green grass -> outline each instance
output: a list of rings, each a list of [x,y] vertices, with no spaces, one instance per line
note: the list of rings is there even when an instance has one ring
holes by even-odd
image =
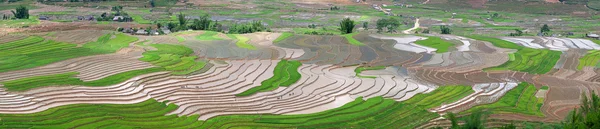
[[[353,45],[359,46],[366,45],[357,40],[353,38],[353,36],[359,33],[357,32],[348,34],[341,35],[346,38],[349,43]]]
[[[30,16],[30,18],[28,19],[24,19],[6,20],[0,20],[0,27],[4,26],[5,27],[26,27],[34,25],[36,25],[40,24],[40,21],[39,21],[37,16]]]
[[[112,34],[106,34],[100,37],[97,41],[93,42],[90,42],[83,45],[84,48],[88,48],[92,49],[96,51],[109,53],[113,53],[122,48],[128,47],[130,43],[134,42],[138,40],[138,38],[121,33],[116,33],[118,34],[114,34],[115,38],[110,38],[114,35]]]
[[[270,78],[266,80],[262,81],[260,86],[257,86],[238,94],[235,95],[238,96],[249,96],[259,92],[263,92],[270,91],[274,90],[281,86],[286,87],[291,85],[295,83],[299,80],[301,76],[299,72],[298,73],[298,68],[303,64],[299,61],[295,61],[281,60],[277,65],[273,71],[274,75]]]
[[[218,37],[218,32],[210,31],[204,31],[204,33],[195,37],[198,40],[206,41],[221,40],[225,40],[222,38]]]
[[[8,91],[24,91],[36,88],[51,86],[81,85],[84,86],[107,86],[117,84],[123,82],[136,76],[156,72],[163,71],[163,68],[155,67],[156,68],[151,68],[136,70],[129,71],[112,75],[101,79],[87,82],[83,81],[78,78],[74,77],[76,75],[80,73],[75,72],[71,72],[51,75],[39,76],[23,78],[4,82],[1,82]]]
[[[43,38],[35,36],[20,40],[1,44],[0,47],[0,65],[0,72],[26,69],[46,65],[52,63],[78,57],[80,57],[101,54],[112,53],[124,47],[127,47],[129,43],[137,40],[137,38],[121,34],[117,34],[116,37],[111,39],[112,34],[106,34],[98,39],[98,41],[84,44],[83,47],[79,47],[75,44],[57,42],[50,40],[44,40]]]
[[[237,40],[236,45],[237,47],[242,48],[243,48],[251,50],[255,50],[257,49],[256,47],[252,45],[247,43],[250,39],[246,37],[242,36],[238,34],[228,34],[227,36],[233,39]]]
[[[509,61],[499,66],[483,69],[486,70],[511,70],[516,71],[527,72],[533,74],[544,74],[552,70],[554,66],[559,59],[562,53],[558,51],[551,50],[545,49],[534,49],[520,46],[511,42],[495,38],[482,36],[473,35],[469,35],[464,37],[466,37],[478,40],[487,41],[498,47],[512,49],[517,49],[517,52],[509,54]]]
[[[179,43],[180,42],[184,42],[186,39],[180,36],[176,36],[176,37]]]
[[[485,109],[489,110],[493,113],[499,114],[506,113],[515,113],[527,115],[538,116],[542,117],[545,115],[541,111],[541,106],[543,103],[543,99],[539,99],[534,96],[537,90],[533,84],[524,82],[518,84],[518,86],[514,88],[507,92],[504,96],[494,103],[476,106],[462,113],[467,113],[479,110]]]
[[[539,89],[542,90],[548,90],[550,88],[547,86],[543,86]]]
[[[69,15],[77,12],[73,11],[55,11],[53,12],[40,12],[39,15]]]
[[[595,67],[597,66],[599,61],[600,61],[600,51],[598,50],[589,50],[586,55],[580,58],[579,59],[579,64],[577,68],[579,70],[580,70],[584,67],[589,66]]]
[[[186,75],[191,74],[205,67],[207,62],[203,61],[196,61],[197,57],[195,56],[191,56],[194,52],[193,50],[185,46],[180,45],[162,44],[151,44],[150,46],[157,48],[157,50],[143,52],[143,57],[138,60],[152,63],[154,65],[161,67],[175,75]]]
[[[144,19],[141,15],[131,15],[131,19],[132,18],[134,22],[141,24],[152,24],[152,21]]]
[[[417,44],[437,49],[436,53],[441,53],[448,52],[448,49],[453,46],[456,44],[454,44],[449,42],[440,38],[441,37],[436,37],[428,36],[428,38],[424,40],[419,40],[415,42]]]
[[[320,112],[308,114],[290,115],[272,115],[268,114],[258,115],[237,115],[219,116],[208,120],[199,128],[230,128],[234,127],[257,128],[384,128],[411,129],[439,116],[438,114],[426,111],[430,108],[439,106],[444,103],[449,103],[464,97],[473,92],[469,86],[442,86],[432,92],[425,94],[417,94],[412,98],[405,101],[399,102],[389,99],[385,99],[381,97],[376,97],[365,100],[361,97],[357,98],[353,101],[337,108]]]
[[[172,104],[167,104],[164,102],[159,102],[153,99],[142,102],[133,104],[78,104],[62,106],[36,113],[26,114],[0,114],[3,123],[0,128],[46,128],[50,129],[55,128],[104,128],[197,128],[203,122],[198,122],[198,115],[187,116],[167,115],[170,112],[176,110],[179,106]]]
[[[293,33],[292,33],[285,32],[281,34],[278,38],[273,41],[275,43],[281,42],[282,41],[294,35]]]
[[[358,67],[353,71],[355,72],[355,76],[359,77],[360,78],[378,78],[375,76],[363,76],[359,74],[363,72],[363,71],[372,70],[379,70],[387,68],[385,66],[381,66],[369,67],[360,66]]]
[[[432,92],[425,94],[417,94],[412,98],[402,102],[398,102],[394,100],[381,97],[370,98],[365,100],[361,97],[356,98],[355,100],[340,107],[320,112],[307,114],[289,115],[262,114],[256,115],[229,115],[217,116],[204,121],[196,120],[200,117],[197,115],[188,116],[166,115],[177,109],[177,105],[157,101],[153,99],[138,103],[132,104],[78,104],[55,107],[38,113],[22,114],[0,114],[3,124],[0,124],[0,128],[73,128],[77,127],[82,128],[200,128],[204,129],[221,128],[390,128],[407,129],[414,128],[432,119],[439,117],[439,114],[428,112],[427,109],[438,106],[444,103],[450,103],[473,92],[470,87],[464,86],[442,86]]]

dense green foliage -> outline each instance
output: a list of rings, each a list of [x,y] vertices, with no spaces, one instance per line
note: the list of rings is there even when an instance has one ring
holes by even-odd
[[[281,60],[277,65],[273,71],[274,75],[270,78],[266,80],[262,81],[260,86],[254,87],[236,95],[237,96],[249,96],[259,92],[271,91],[276,89],[281,86],[286,87],[291,85],[295,83],[300,79],[301,75],[298,71],[298,69],[302,64],[301,62],[297,61],[295,61]]]
[[[111,34],[107,34],[102,36],[95,42],[90,42],[83,45],[84,48],[88,48],[93,50],[96,51],[104,53],[113,53],[122,48],[128,47],[130,43],[134,42],[138,40],[138,38],[121,33],[117,33],[119,34],[114,34],[115,38],[110,38],[114,35]]]
[[[419,40],[415,42],[417,44],[437,49],[436,53],[441,53],[448,52],[448,49],[453,46],[456,44],[454,44],[449,42],[438,37],[429,36],[427,39],[423,40]]]
[[[448,26],[442,25],[441,27],[440,25],[441,34],[451,34],[451,30]]]
[[[30,77],[14,80],[3,82],[1,82],[7,90],[12,91],[25,91],[31,89],[42,87],[51,86],[79,85],[86,86],[107,86],[117,84],[139,75],[162,71],[165,69],[157,67],[151,68],[136,70],[129,71],[113,75],[97,80],[87,82],[83,81],[78,78],[74,77],[76,75],[80,73],[74,72],[64,73],[51,75]]]
[[[383,32],[383,29],[386,28],[387,30],[387,32],[395,32],[400,25],[401,24],[399,20],[393,17],[389,17],[391,18],[384,18],[377,20],[376,25],[376,29],[377,27],[378,32]]]
[[[600,97],[594,92],[593,91],[590,97],[589,97],[584,93],[581,98],[582,98],[580,107],[571,112],[571,113],[563,124],[565,128],[566,129],[596,129],[600,128]]]
[[[349,43],[353,45],[359,46],[366,45],[357,40],[353,38],[353,36],[359,33],[348,33],[350,34],[346,34],[342,35]]]
[[[181,45],[161,44],[151,44],[150,46],[157,48],[157,50],[151,51],[147,51],[143,53],[144,58],[140,58],[141,61],[149,62],[157,66],[164,68],[168,71],[171,71],[175,75],[187,75],[199,70],[201,70],[205,66],[207,62],[203,61],[196,61],[197,56],[191,56],[194,51],[187,47]]]
[[[580,70],[584,67],[587,66],[597,67],[598,64],[600,60],[600,51],[598,50],[589,50],[586,55],[580,58],[579,59],[579,64],[577,68]]]
[[[362,73],[362,71],[373,70],[379,70],[387,68],[384,66],[367,67],[364,66],[360,66],[358,67],[354,70],[355,74],[355,76],[362,78],[378,78],[375,76],[363,76],[359,74]]]
[[[489,104],[482,105],[476,106],[462,113],[469,113],[478,110],[482,110],[484,109],[489,110],[493,113],[517,113],[526,115],[541,116],[545,116],[541,111],[541,107],[545,99],[538,99],[535,95],[538,89],[532,84],[526,82],[522,82],[517,86],[509,91],[501,98],[496,102]]]
[[[241,34],[259,32],[268,31],[268,30],[263,24],[261,21],[253,21],[253,22],[242,24],[233,24],[233,25],[229,27],[229,29],[228,33],[233,34]]]
[[[541,33],[544,35],[548,35],[548,34],[550,31],[550,29],[548,25],[546,24],[544,24],[541,29],[540,32]]]
[[[26,114],[0,114],[1,121],[0,128],[117,128],[200,128],[204,129],[215,128],[237,128],[241,127],[250,128],[413,128],[439,116],[438,114],[426,111],[426,109],[450,102],[466,96],[466,93],[472,92],[471,88],[466,86],[443,86],[430,93],[424,94],[418,94],[406,101],[402,102],[397,102],[391,99],[385,99],[381,97],[376,97],[365,100],[361,97],[355,99],[354,101],[337,108],[316,113],[293,115],[274,115],[270,114],[252,115],[228,115],[211,118],[206,121],[198,121],[198,115],[187,116],[167,115],[170,112],[176,110],[179,106],[163,102],[158,102],[153,99],[138,103],[132,104],[78,104],[62,106],[36,113]]]
[[[551,50],[545,49],[534,49],[521,46],[511,42],[495,38],[482,36],[472,35],[465,36],[477,40],[487,41],[498,47],[512,49],[517,49],[518,51],[509,57],[514,57],[514,60],[510,60],[503,64],[499,66],[494,67],[485,69],[486,70],[511,70],[531,73],[532,74],[543,74],[548,72],[553,69],[554,66],[559,59],[562,53],[558,51]]]
[[[340,28],[341,34],[347,34],[352,33],[355,26],[355,24],[353,20],[350,20],[350,18],[347,18],[343,19],[340,23]]]
[[[12,12],[14,17],[18,19],[29,19],[29,10],[24,6],[19,6],[14,10],[16,11],[10,11]]]
[[[201,19],[194,19],[194,20],[191,26],[190,25],[190,29],[197,30],[207,30],[211,29],[209,28],[211,24],[212,20],[211,22],[210,17],[209,15],[204,15],[199,18]]]
[[[288,32],[285,32],[281,34],[278,38],[273,41],[275,43],[281,42],[282,41],[292,36],[293,36],[293,34]]]

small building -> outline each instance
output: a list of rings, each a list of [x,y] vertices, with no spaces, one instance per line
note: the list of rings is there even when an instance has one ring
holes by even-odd
[[[113,19],[113,21],[119,21],[119,19],[123,20],[125,18],[122,16],[115,16]]]
[[[139,29],[136,33],[135,31],[135,34],[140,35],[146,35],[149,33],[147,32],[143,29]]]
[[[590,33],[585,35],[587,36],[586,37],[590,38],[599,39],[600,37],[598,34]]]
[[[154,29],[150,31],[149,34],[152,35],[159,35],[159,32],[156,30]]]
[[[42,20],[49,20],[50,18],[46,16],[39,16],[39,18],[37,19]]]
[[[161,29],[162,30],[164,34],[168,34],[173,33],[168,29],[163,29],[165,28]]]
[[[134,32],[132,28],[125,28],[121,31],[124,33],[133,33]]]

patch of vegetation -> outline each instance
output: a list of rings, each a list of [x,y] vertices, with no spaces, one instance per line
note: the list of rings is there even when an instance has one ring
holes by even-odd
[[[478,40],[487,41],[498,47],[512,49],[517,49],[518,51],[511,56],[514,56],[514,60],[510,60],[503,64],[495,67],[487,68],[484,70],[511,70],[531,73],[532,74],[543,74],[548,72],[553,69],[554,66],[559,59],[562,52],[552,50],[544,49],[534,49],[520,46],[511,42],[495,38],[490,37],[470,35],[464,37],[466,37]]]
[[[448,103],[466,96],[466,93],[472,92],[471,87],[461,86],[444,86],[426,94],[418,94],[406,101],[400,102],[390,99],[385,99],[382,97],[376,97],[365,100],[361,97],[357,98],[353,101],[337,108],[316,113],[293,115],[277,115],[271,114],[249,115],[229,115],[219,116],[203,121],[198,121],[199,115],[188,116],[166,115],[179,107],[173,104],[167,104],[167,102],[159,102],[153,99],[134,104],[78,104],[55,107],[48,110],[36,113],[26,114],[0,114],[3,122],[0,126],[0,128],[72,128],[76,127],[85,128],[97,128],[101,127],[110,128],[202,128],[206,129],[213,128],[229,128],[233,127],[264,128],[413,128],[439,116],[438,114],[426,111],[431,107],[435,107],[444,103]]]
[[[362,78],[378,78],[375,76],[363,76],[359,74],[363,72],[363,71],[372,70],[381,70],[387,68],[384,66],[380,66],[370,67],[361,66],[357,67],[354,71],[356,73],[355,76]]]
[[[254,87],[241,93],[235,95],[238,96],[249,96],[259,92],[263,92],[270,91],[274,90],[281,86],[286,87],[291,85],[295,83],[299,80],[301,76],[299,72],[298,73],[298,68],[303,64],[299,61],[295,61],[281,60],[277,65],[273,71],[274,75],[270,78],[266,80],[262,81],[260,86]]]
[[[353,33],[353,32],[355,25],[354,21],[349,18],[347,18],[343,19],[340,23],[340,28],[341,34],[348,34]]]
[[[136,70],[129,71],[112,75],[101,79],[87,82],[83,81],[78,78],[74,77],[76,75],[80,73],[74,72],[65,73],[50,75],[30,77],[13,80],[0,83],[3,84],[5,88],[9,91],[24,91],[36,88],[51,86],[66,86],[71,85],[94,86],[105,86],[114,85],[120,83],[137,76],[150,73],[159,72],[164,70],[163,68],[155,67],[156,68],[151,68]]]
[[[197,57],[195,56],[191,56],[193,50],[187,47],[181,45],[161,44],[151,44],[150,46],[157,48],[157,50],[151,51],[147,51],[143,53],[143,58],[140,58],[139,60],[152,63],[153,64],[161,67],[168,71],[171,71],[171,74],[178,75],[187,75],[204,68],[207,62],[203,61],[196,61]]]
[[[33,25],[37,25],[41,23],[40,22],[36,16],[31,16],[27,19],[23,19],[5,20],[0,20],[0,26],[11,27],[28,27]]]
[[[484,109],[489,110],[493,113],[517,113],[526,115],[530,115],[543,117],[545,115],[541,111],[541,107],[543,103],[543,99],[539,99],[534,96],[537,90],[533,84],[525,82],[521,82],[514,88],[508,91],[504,96],[494,103],[476,106],[462,113],[469,113],[478,110],[482,110]]]
[[[101,54],[112,53],[124,47],[126,47],[132,42],[137,40],[137,38],[121,34],[114,35],[117,37],[111,39],[112,34],[106,34],[98,39],[97,41],[84,44],[83,47],[79,47],[75,44],[64,43],[48,40],[44,40],[43,38],[35,36],[24,39],[6,43],[0,44],[0,61],[0,72],[4,72],[9,71],[25,69],[41,66],[56,62],[73,58]]]
[[[353,45],[359,46],[366,45],[357,40],[352,37],[357,34],[359,33],[348,33],[350,34],[345,34],[341,36],[345,37],[348,42]]]
[[[144,19],[141,15],[130,15],[130,16],[133,20],[135,22],[141,24],[151,24],[153,23],[149,20]]]
[[[456,44],[454,44],[449,42],[440,38],[441,37],[436,37],[428,36],[428,38],[424,40],[419,40],[415,42],[417,44],[429,47],[435,48],[438,50],[435,52],[440,53],[448,52],[448,49],[453,46]]]
[[[464,86],[442,86],[432,92],[425,94],[418,94],[406,101],[400,102],[390,99],[386,99],[379,97],[370,98],[365,101],[362,97],[357,98],[352,102],[346,104],[341,107],[321,112],[309,114],[291,115],[272,115],[268,114],[258,115],[236,115],[220,116],[212,118],[205,122],[201,128],[223,128],[238,127],[242,126],[250,128],[256,127],[269,128],[414,128],[434,118],[439,117],[438,114],[427,111],[430,107],[435,107],[445,103],[449,103],[459,99],[473,92],[470,87]]]
[[[597,67],[597,66],[600,61],[600,51],[598,50],[589,50],[586,55],[580,58],[579,59],[579,64],[577,68],[579,70],[580,70],[584,67],[589,66]]]
[[[579,108],[572,111],[567,117],[563,125],[565,129],[587,129],[598,128],[600,125],[600,97],[594,92],[593,91],[589,99],[585,93],[580,97],[582,98],[581,103]]]
[[[97,128],[101,127],[110,128],[198,128],[202,123],[197,120],[199,116],[197,115],[188,116],[166,115],[170,112],[176,110],[179,106],[172,104],[168,104],[165,102],[159,102],[153,99],[151,99],[146,101],[134,104],[78,104],[62,106],[36,113],[26,114],[0,114],[3,123],[0,128]]]
[[[102,36],[95,42],[90,42],[83,45],[84,48],[89,48],[94,50],[97,51],[105,53],[113,53],[122,48],[128,47],[130,43],[134,42],[138,40],[138,38],[121,33],[117,33],[119,34],[114,34],[115,38],[112,38],[113,34],[106,34]]]
[[[243,48],[251,50],[256,50],[257,48],[251,44],[247,43],[250,39],[246,37],[242,36],[238,34],[228,34],[227,36],[233,39],[237,40],[236,45],[237,47],[242,48]]]
[[[198,40],[206,41],[221,40],[225,40],[222,38],[218,37],[218,32],[210,31],[204,31],[204,33],[200,35],[196,36],[197,41]]]
[[[176,38],[178,41],[179,42],[184,42],[186,39],[180,36],[176,36]]]
[[[286,39],[294,35],[294,34],[286,32],[285,32],[281,34],[278,38],[273,41],[275,43],[277,43]]]

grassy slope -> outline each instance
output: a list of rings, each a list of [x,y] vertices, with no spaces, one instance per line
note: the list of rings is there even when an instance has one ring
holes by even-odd
[[[543,99],[539,99],[534,96],[538,89],[532,84],[526,82],[522,82],[516,87],[507,92],[505,95],[496,102],[489,104],[482,105],[476,106],[462,113],[466,113],[471,112],[477,110],[486,109],[490,110],[494,113],[517,113],[521,114],[538,116],[542,117],[545,115],[541,111],[541,107],[543,103]]]
[[[417,44],[429,47],[435,48],[438,50],[435,52],[440,53],[448,52],[448,49],[453,46],[454,46],[454,44],[442,39],[439,37],[428,37],[427,39],[423,40],[419,40],[415,42]]]
[[[596,50],[589,50],[586,55],[580,58],[579,59],[579,64],[577,68],[580,70],[584,67],[586,66],[590,66],[595,67],[597,66],[599,61],[600,61],[600,51]]]
[[[360,97],[338,108],[310,114],[286,115],[275,115],[271,114],[253,115],[232,115],[218,116],[205,121],[197,121],[198,115],[187,116],[165,115],[179,107],[177,105],[158,102],[152,99],[140,103],[119,105],[117,104],[81,104],[61,106],[37,113],[27,114],[0,114],[3,124],[0,124],[0,128],[72,128],[76,127],[83,128],[201,128],[205,129],[212,128],[322,128],[413,128],[430,120],[439,116],[438,114],[429,112],[425,109],[438,106],[444,103],[448,103],[463,97],[473,92],[470,87],[464,86],[444,86],[432,92],[425,94],[418,94],[406,101],[400,102],[380,97],[376,97],[364,100]]]
[[[24,91],[36,88],[50,86],[61,86],[72,85],[95,86],[107,86],[117,84],[127,80],[136,76],[156,72],[162,71],[165,69],[158,67],[154,67],[156,68],[151,68],[136,70],[129,71],[109,76],[98,80],[86,82],[74,77],[76,75],[80,73],[74,72],[65,73],[43,76],[39,76],[23,78],[4,82],[1,82],[8,91]]]
[[[286,33],[282,33],[278,38],[273,41],[275,43],[277,43],[286,39],[294,35],[293,33],[285,32]]]
[[[387,68],[385,66],[381,66],[369,67],[359,66],[361,67],[357,67],[354,71],[356,74],[355,76],[362,78],[377,78],[374,76],[363,76],[359,74],[363,71],[370,70],[379,70]]]
[[[198,40],[207,41],[219,40],[223,40],[223,38],[218,37],[218,32],[210,31],[204,31],[204,33],[200,35],[196,36],[197,41]]]
[[[159,44],[153,44],[149,46],[157,48],[157,50],[144,52],[143,55],[144,57],[139,60],[149,62],[157,66],[164,68],[169,71],[172,71],[172,74],[177,75],[185,75],[190,74],[203,68],[207,63],[203,61],[196,61],[197,56],[191,56],[193,50],[187,47],[181,45]]]
[[[106,34],[98,39],[98,41],[86,43],[83,47],[79,47],[75,44],[63,43],[44,39],[40,37],[30,37],[21,40],[0,44],[0,61],[0,72],[26,69],[41,66],[48,64],[73,58],[101,54],[112,53],[124,47],[126,47],[132,42],[137,41],[137,38],[125,35],[126,34],[115,34],[116,38],[111,38],[112,34]]]
[[[352,37],[357,34],[359,33],[349,33],[351,34],[347,34],[341,35],[346,38],[350,44],[358,46],[366,45],[357,40]]]
[[[227,36],[233,39],[237,40],[236,45],[237,47],[242,48],[248,49],[250,50],[254,50],[258,49],[256,47],[252,45],[247,43],[250,39],[246,37],[242,36],[238,34],[231,34],[227,35]]]
[[[301,76],[299,72],[298,73],[298,69],[302,64],[298,61],[293,61],[281,60],[277,65],[273,71],[274,75],[270,78],[262,82],[260,86],[254,87],[241,93],[236,95],[237,96],[249,96],[259,92],[271,91],[276,89],[281,86],[290,86],[290,85],[295,83],[299,80]]]
[[[519,50],[511,55],[511,59],[513,55],[515,60],[511,60],[508,61],[502,65],[485,69],[486,70],[511,70],[531,73],[532,74],[543,74],[548,72],[553,69],[554,66],[559,59],[562,52],[545,49],[536,49],[528,48],[503,40],[495,38],[490,37],[471,35],[466,36],[466,37],[478,40],[487,41],[498,47],[511,49],[515,49]]]

